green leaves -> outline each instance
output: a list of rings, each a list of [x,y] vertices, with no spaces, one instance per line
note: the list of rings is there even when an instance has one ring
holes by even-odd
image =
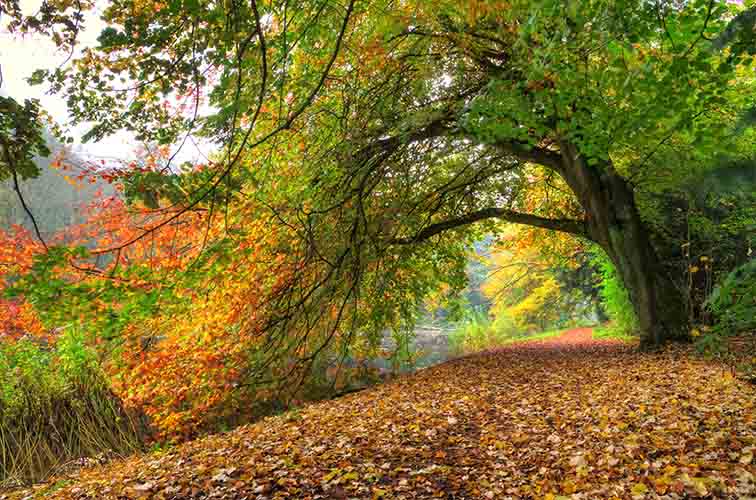
[[[43,112],[40,108],[39,101],[35,99],[27,99],[22,106],[13,98],[0,96],[0,181],[15,176],[21,179],[26,179],[35,177],[39,174],[39,170],[34,161],[35,156],[47,157],[50,153],[44,135]]]

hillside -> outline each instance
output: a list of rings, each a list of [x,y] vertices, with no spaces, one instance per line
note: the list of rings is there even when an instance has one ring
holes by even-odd
[[[38,177],[20,181],[20,188],[26,202],[45,236],[49,236],[69,226],[83,221],[82,207],[94,200],[98,191],[111,195],[115,192],[111,185],[98,180],[91,182],[69,182],[65,176],[76,177],[79,173],[77,169],[65,171],[51,166],[62,145],[50,134],[46,132],[45,136],[48,146],[54,152],[47,158],[36,158],[35,162],[41,171]],[[6,229],[12,224],[19,224],[31,229],[31,221],[21,205],[11,180],[0,182],[0,229]],[[65,160],[66,164],[78,166],[86,162],[74,154],[69,154]]]
[[[736,379],[720,366],[697,359],[683,348],[670,348],[658,354],[644,354],[618,341],[595,341],[587,328],[545,341],[517,344],[494,351],[453,360],[340,399],[318,403],[226,433],[200,439],[175,448],[80,471],[76,475],[28,490],[0,496],[7,499],[39,497],[89,499],[122,498],[259,498],[413,499],[418,498],[624,498],[756,498],[756,388]]]

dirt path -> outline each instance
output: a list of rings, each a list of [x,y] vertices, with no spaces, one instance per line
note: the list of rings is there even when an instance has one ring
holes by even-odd
[[[560,336],[555,338],[554,340],[562,343],[583,344],[593,342],[592,338],[593,328],[587,327],[585,328],[577,328],[563,332]]]
[[[756,390],[715,365],[701,361],[679,347],[655,354],[641,354],[622,342],[592,340],[589,329],[577,329],[556,338],[507,346],[498,350],[454,360],[338,400],[320,403],[224,434],[193,441],[163,454],[145,455],[82,472],[54,491],[54,498],[271,499],[275,498],[350,499],[480,498],[609,499],[756,498]],[[12,498],[23,498],[28,492],[14,494]]]

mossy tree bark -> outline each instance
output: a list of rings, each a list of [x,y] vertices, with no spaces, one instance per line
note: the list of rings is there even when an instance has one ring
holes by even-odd
[[[574,146],[563,142],[561,146],[563,163],[562,176],[575,193],[586,212],[586,229],[588,236],[604,249],[616,267],[628,291],[639,321],[643,346],[657,346],[668,340],[679,340],[687,337],[687,320],[682,292],[678,289],[664,268],[651,242],[650,232],[642,220],[634,199],[633,189],[629,182],[617,173],[610,162],[592,167],[587,165]]]

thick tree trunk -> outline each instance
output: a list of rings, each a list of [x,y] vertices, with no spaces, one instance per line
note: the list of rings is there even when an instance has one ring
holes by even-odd
[[[639,321],[642,345],[647,347],[661,344],[668,340],[687,337],[687,319],[682,295],[665,271],[651,243],[649,232],[641,219],[635,203],[632,187],[608,164],[596,169],[586,165],[571,145],[562,144],[564,164],[563,176],[578,197],[588,216],[588,235],[605,250],[615,265],[628,291]]]

